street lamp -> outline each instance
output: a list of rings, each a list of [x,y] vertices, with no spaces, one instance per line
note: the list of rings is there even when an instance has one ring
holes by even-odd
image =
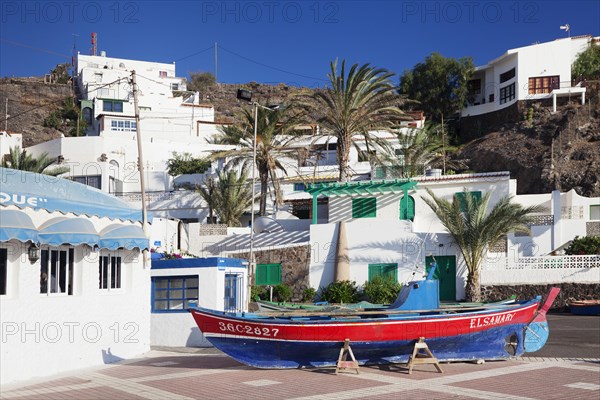
[[[247,310],[249,307],[252,284],[252,280],[254,279],[256,271],[256,264],[254,256],[254,208],[255,198],[256,158],[257,142],[258,108],[258,102],[252,102],[252,93],[250,90],[242,89],[238,89],[236,99],[251,102],[254,108],[254,124],[253,147],[252,179],[252,185],[251,220],[250,225],[251,229],[250,234],[250,244],[249,267],[247,295]]]
[[[256,264],[254,254],[254,208],[255,198],[256,176],[256,164],[257,142],[258,112],[259,107],[272,111],[276,110],[280,106],[272,106],[266,107],[261,105],[257,102],[252,100],[252,91],[245,89],[238,89],[236,96],[238,100],[246,101],[251,103],[254,109],[254,123],[253,146],[252,180],[252,194],[251,219],[250,223],[251,227],[250,236],[249,272],[248,281],[247,308],[249,307],[252,284],[252,281],[255,277],[256,273]]]

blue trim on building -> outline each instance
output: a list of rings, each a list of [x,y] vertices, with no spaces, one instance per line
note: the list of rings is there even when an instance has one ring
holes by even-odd
[[[241,268],[246,268],[247,261],[243,259],[218,257],[210,257],[206,258],[192,258],[170,259],[164,259],[160,260],[154,259],[151,260],[151,269],[156,270],[154,269],[187,268],[209,268],[214,267]]]

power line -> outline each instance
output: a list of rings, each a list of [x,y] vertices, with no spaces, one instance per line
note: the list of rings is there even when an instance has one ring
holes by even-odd
[[[160,85],[162,85],[169,88],[169,89],[171,88],[170,84],[169,84],[155,80],[151,78],[146,77],[137,73],[136,74],[137,76],[145,79]]]
[[[215,47],[213,46],[211,46],[207,48],[194,53],[176,60],[174,61],[177,62],[178,62],[192,57],[203,53],[207,51],[211,50]]]
[[[305,75],[289,71],[276,67],[271,66],[249,58],[241,55],[232,51],[227,49],[220,45],[218,45],[219,48],[233,55],[258,65],[281,72],[292,75],[309,79],[313,79],[325,82],[328,80],[324,79]]]
[[[47,49],[39,48],[22,43],[0,38],[0,41],[9,44],[22,47],[27,48],[41,52],[43,52],[65,58],[69,60],[71,59],[71,57],[60,53],[57,53],[53,51]]]

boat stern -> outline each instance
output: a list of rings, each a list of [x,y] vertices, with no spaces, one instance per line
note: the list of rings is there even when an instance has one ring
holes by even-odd
[[[549,336],[549,326],[546,317],[547,312],[551,307],[561,288],[553,287],[548,294],[545,301],[537,311],[535,316],[529,324],[525,326],[524,337],[524,348],[525,352],[534,352],[540,350],[545,344]]]

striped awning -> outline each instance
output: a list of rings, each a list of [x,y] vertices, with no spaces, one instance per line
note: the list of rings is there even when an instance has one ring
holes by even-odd
[[[47,244],[53,246],[59,246],[63,244],[68,244],[75,245],[86,244],[93,246],[97,244],[100,238],[91,221],[83,218],[77,218],[57,217],[49,220],[40,226],[38,236],[40,244]]]
[[[149,240],[140,226],[132,225],[113,224],[103,229],[100,234],[100,239],[98,243],[99,248],[105,248],[111,250],[115,250],[119,248],[124,248],[130,250],[138,247],[140,250],[149,249]]]
[[[38,231],[32,221],[32,220],[24,211],[1,208],[0,211],[0,242],[5,242],[14,239],[24,242],[31,241],[37,244],[38,240]]]

